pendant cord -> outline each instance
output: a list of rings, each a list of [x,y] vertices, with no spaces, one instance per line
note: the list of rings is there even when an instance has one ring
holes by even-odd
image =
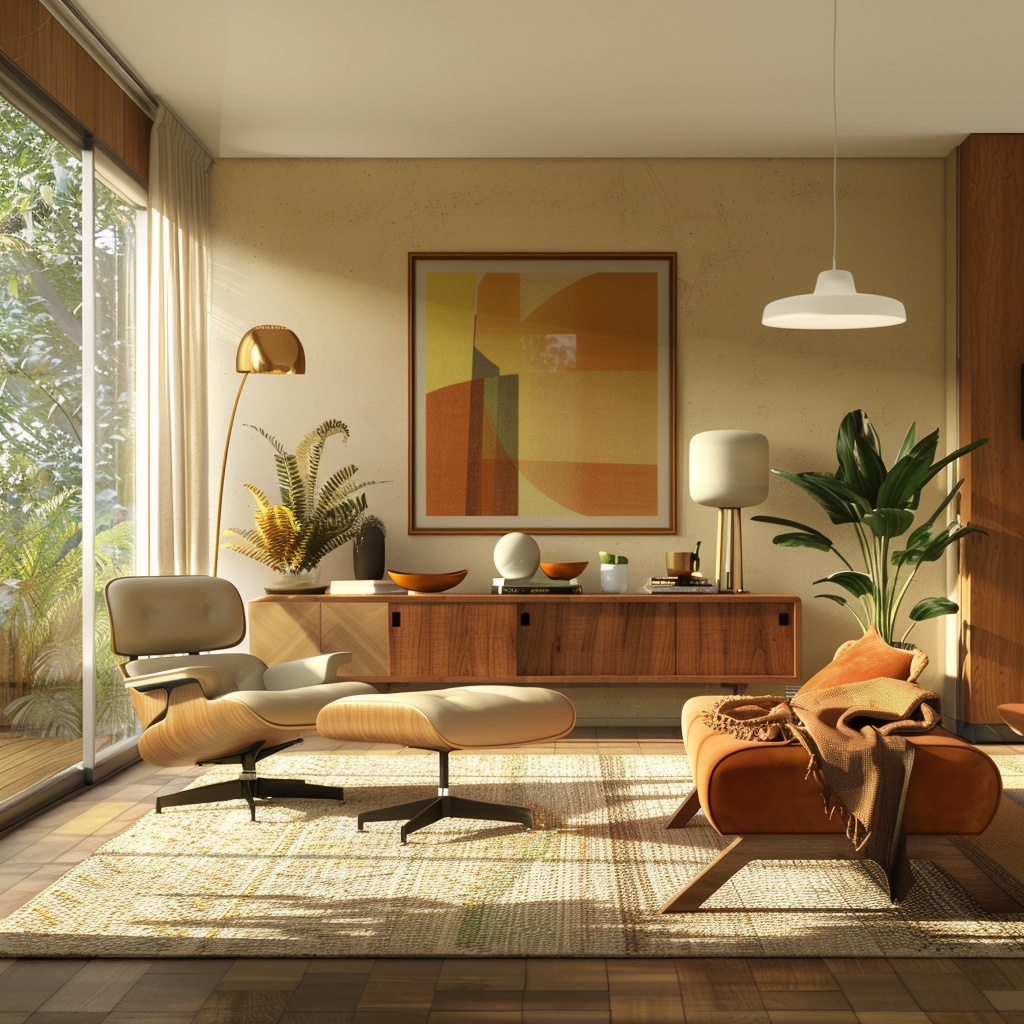
[[[837,123],[836,78],[836,53],[838,6],[838,0],[834,0],[834,20],[832,65],[833,77],[833,208],[833,242],[832,269],[836,270],[837,232],[837,140],[838,136]]]

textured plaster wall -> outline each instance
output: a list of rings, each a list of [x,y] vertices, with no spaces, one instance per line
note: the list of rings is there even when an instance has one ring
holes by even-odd
[[[233,363],[237,341],[248,326],[281,323],[297,331],[307,350],[306,376],[252,378],[243,394],[228,473],[225,525],[249,525],[249,502],[242,482],[275,488],[270,448],[242,423],[257,423],[292,446],[301,434],[330,416],[345,420],[353,432],[348,446],[329,441],[326,466],[355,462],[366,479],[389,481],[368,491],[371,509],[388,525],[388,566],[423,572],[470,568],[463,591],[480,593],[490,585],[494,536],[410,537],[407,532],[407,252],[414,251],[670,251],[678,252],[678,536],[543,537],[541,550],[552,559],[590,559],[584,589],[598,592],[597,551],[606,547],[629,555],[631,590],[663,566],[663,552],[702,541],[710,564],[714,555],[715,511],[691,503],[687,490],[687,446],[692,433],[715,428],[750,428],[770,438],[772,466],[794,470],[834,470],[834,434],[844,412],[861,406],[871,414],[891,461],[911,420],[923,432],[946,424],[944,163],[940,160],[842,160],[839,168],[840,266],[853,271],[859,289],[892,295],[905,302],[909,322],[895,329],[848,332],[776,331],[760,325],[761,309],[771,299],[811,290],[817,273],[831,265],[831,164],[812,160],[218,160],[210,172],[214,265],[211,389],[214,463],[237,384]],[[774,548],[772,527],[747,523],[744,533],[746,583],[752,591],[796,594],[804,600],[804,676],[815,672],[857,628],[846,611],[816,599],[812,581],[840,567],[826,554]],[[573,689],[582,720],[675,721],[682,700],[694,687]],[[810,522],[827,531],[828,521],[795,487],[774,477],[768,502],[755,511]],[[233,552],[222,553],[221,570],[249,599],[260,594],[266,570]],[[943,627],[932,621],[916,628],[914,637],[934,658],[925,681],[942,688]],[[327,578],[352,576],[349,546],[324,563]],[[938,566],[922,577],[920,595],[945,592],[945,573]]]

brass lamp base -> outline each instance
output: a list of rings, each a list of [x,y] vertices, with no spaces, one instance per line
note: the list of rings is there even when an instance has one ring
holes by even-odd
[[[716,566],[716,581],[719,592],[730,593],[745,593],[743,585],[741,525],[741,508],[719,508],[718,514]]]

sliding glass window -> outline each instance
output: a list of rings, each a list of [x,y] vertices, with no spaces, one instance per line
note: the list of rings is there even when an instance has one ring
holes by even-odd
[[[139,203],[97,172],[97,159],[88,140],[77,150],[63,144],[14,106],[0,97],[0,805],[70,769],[88,775],[100,757],[135,734],[134,718],[111,653],[102,587],[114,576],[135,573],[140,553],[137,492],[137,260],[142,226]]]

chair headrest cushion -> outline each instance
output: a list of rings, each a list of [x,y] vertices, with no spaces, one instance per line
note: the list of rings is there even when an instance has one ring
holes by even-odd
[[[111,645],[116,654],[129,657],[218,650],[234,646],[244,638],[246,630],[244,607],[238,591],[228,580],[207,576],[142,576],[114,578],[106,587],[106,597],[111,626]]]

